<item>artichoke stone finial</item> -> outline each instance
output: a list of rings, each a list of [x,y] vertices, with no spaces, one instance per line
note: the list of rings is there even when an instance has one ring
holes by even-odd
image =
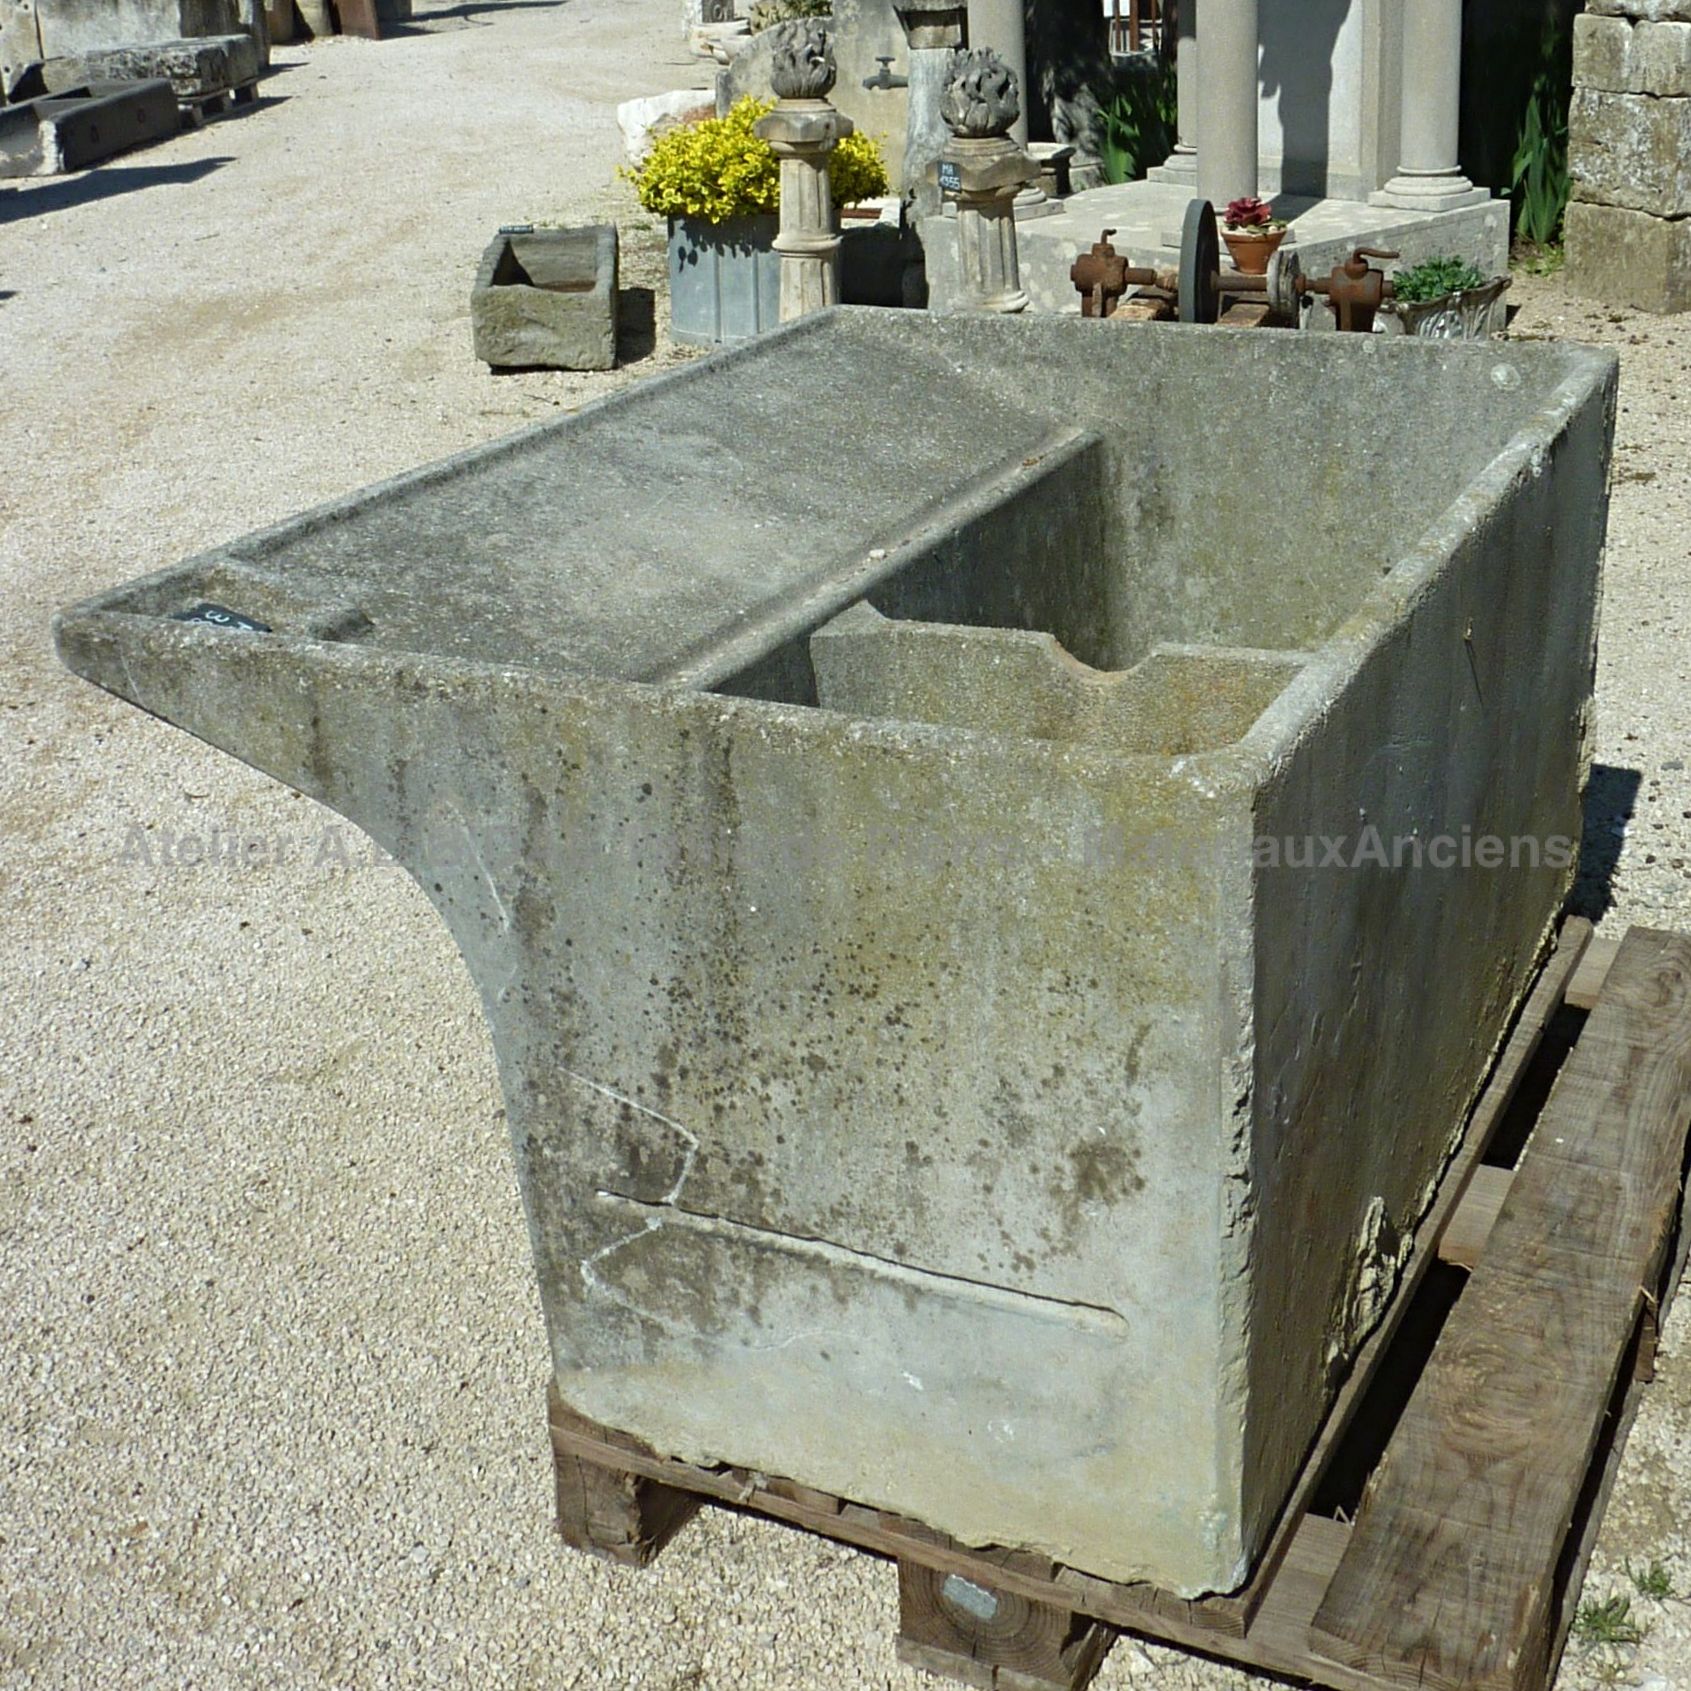
[[[986,138],[1006,135],[1021,113],[1016,73],[992,49],[957,50],[952,56],[949,76],[940,107],[941,118],[952,133],[961,138]]]
[[[835,85],[837,72],[831,35],[821,18],[794,18],[775,27],[772,45],[771,87],[780,100],[824,98]]]

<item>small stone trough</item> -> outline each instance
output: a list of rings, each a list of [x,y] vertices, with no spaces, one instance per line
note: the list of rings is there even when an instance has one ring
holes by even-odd
[[[1615,361],[1594,351],[850,310],[824,312],[593,407],[274,527],[64,612],[58,648],[70,668],[345,814],[408,866],[450,927],[481,990],[500,1066],[560,1396],[572,1410],[692,1463],[733,1463],[917,1519],[968,1543],[1026,1547],[1093,1574],[1194,1593],[1235,1587],[1251,1567],[1353,1355],[1375,1320],[1570,888],[1586,772]]]
[[[475,355],[494,368],[555,368],[573,370],[606,370],[615,366],[618,296],[618,235],[614,224],[568,229],[503,230],[485,250],[471,294]]]
[[[0,176],[49,175],[80,171],[118,153],[174,135],[180,126],[177,98],[167,79],[135,81],[98,81],[0,110]]]

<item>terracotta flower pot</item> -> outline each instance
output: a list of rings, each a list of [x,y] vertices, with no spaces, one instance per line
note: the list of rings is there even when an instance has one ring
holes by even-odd
[[[1284,239],[1287,231],[1283,226],[1267,229],[1222,230],[1222,234],[1237,271],[1247,275],[1261,275],[1266,273],[1271,256]]]

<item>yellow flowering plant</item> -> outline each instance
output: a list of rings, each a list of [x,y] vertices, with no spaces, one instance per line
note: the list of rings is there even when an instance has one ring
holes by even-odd
[[[721,223],[737,217],[775,213],[779,204],[779,162],[769,144],[755,134],[755,123],[773,108],[773,102],[743,96],[725,116],[671,129],[656,140],[643,166],[629,173],[643,207],[654,214]],[[855,132],[843,139],[829,157],[830,183],[835,206],[850,204],[885,193],[889,182],[880,148],[872,137]]]

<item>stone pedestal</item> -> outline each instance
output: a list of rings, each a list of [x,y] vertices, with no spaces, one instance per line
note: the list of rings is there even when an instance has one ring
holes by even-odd
[[[780,159],[780,227],[773,245],[781,260],[779,321],[786,322],[837,303],[840,240],[835,221],[827,162],[838,141],[854,129],[850,120],[835,110],[826,97],[835,83],[836,69],[829,30],[820,19],[797,19],[782,24],[775,31],[770,80],[779,100],[774,110],[758,122],[755,129]]]
[[[784,322],[837,303],[840,238],[836,225],[829,183],[828,158],[840,139],[854,129],[851,122],[821,98],[807,101],[782,101],[755,126],[758,134],[769,143],[781,162],[780,228],[773,246],[781,258],[780,320]]]
[[[1038,166],[1011,137],[1021,116],[1020,83],[1015,71],[993,50],[983,48],[953,55],[950,76],[939,112],[952,137],[941,160],[940,183],[956,204],[960,302],[963,308],[1013,314],[1025,310],[1029,302],[1020,284],[1016,228],[1019,195],[1038,175]]]
[[[1431,212],[1450,210],[1489,198],[1487,191],[1474,186],[1458,167],[1458,152],[1462,49],[1462,0],[1413,0],[1403,10],[1401,161],[1398,173],[1370,198],[1377,204]]]
[[[1196,168],[1197,192],[1220,208],[1232,199],[1258,193],[1258,0],[1204,0],[1197,21],[1201,67],[1197,115],[1200,152]]]
[[[957,207],[957,243],[963,308],[1004,313],[1025,311],[1029,298],[1021,287],[1016,226],[1016,197],[1037,166],[1013,141],[1005,137],[958,138],[949,145],[943,159],[952,180],[948,190]]]
[[[1574,87],[1568,128],[1572,194],[1565,225],[1568,276],[1577,291],[1612,302],[1660,312],[1691,310],[1691,4],[1671,0],[1609,0],[1603,10],[1631,15],[1583,15],[1575,20]]]

